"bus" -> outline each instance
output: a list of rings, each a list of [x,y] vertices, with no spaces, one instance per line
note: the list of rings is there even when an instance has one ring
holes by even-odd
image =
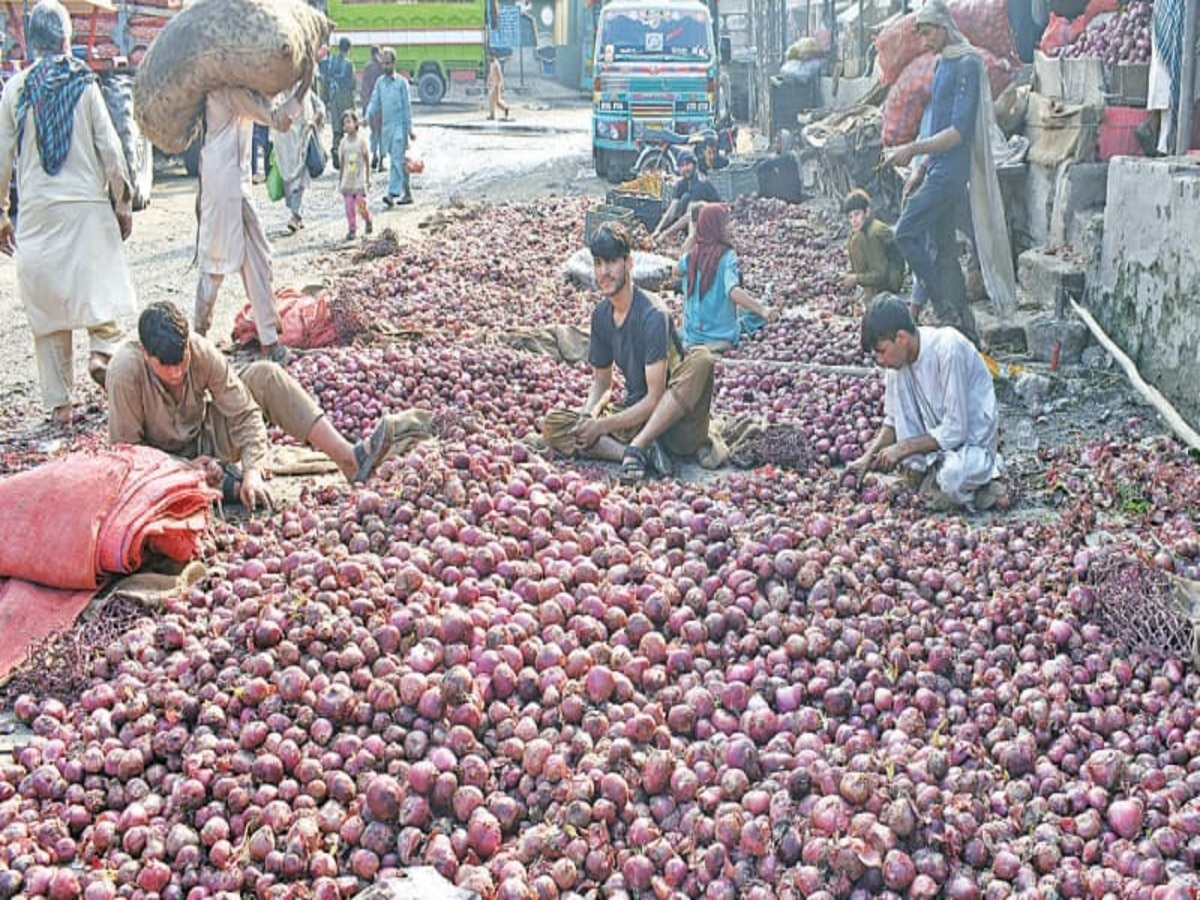
[[[612,0],[599,11],[593,67],[593,158],[597,176],[622,178],[636,160],[639,141],[654,131],[666,131],[685,136],[713,128],[718,112],[719,59],[714,42],[714,26],[709,6],[699,0]]]
[[[392,47],[397,55],[396,69],[408,77],[415,87],[416,100],[433,106],[441,101],[451,83],[474,83],[485,78],[487,0],[328,0],[328,15],[336,27],[331,42],[334,46],[341,37],[348,37],[353,45],[351,57],[359,71],[367,60],[370,46]]]

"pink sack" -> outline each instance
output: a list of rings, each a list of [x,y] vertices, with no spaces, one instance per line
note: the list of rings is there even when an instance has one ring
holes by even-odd
[[[313,295],[292,287],[285,287],[276,291],[275,295],[280,321],[280,342],[289,348],[310,349],[328,346],[335,343],[337,337],[332,315],[328,291],[323,289]],[[243,347],[255,343],[258,339],[252,308],[247,304],[235,317],[232,338],[235,344]]]

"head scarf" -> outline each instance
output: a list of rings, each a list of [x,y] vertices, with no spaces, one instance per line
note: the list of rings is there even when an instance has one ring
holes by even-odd
[[[728,216],[727,208],[722,204],[708,203],[702,209],[696,223],[695,246],[691,252],[688,267],[688,296],[696,294],[697,282],[699,286],[698,296],[702,297],[711,287],[715,280],[720,261],[723,255],[732,248],[726,237],[726,228]]]
[[[942,49],[942,55],[953,58],[974,50],[957,26],[944,0],[929,0],[924,6],[916,12],[914,20],[914,27],[928,25],[946,29],[948,37],[946,46]]]
[[[71,144],[75,106],[87,86],[96,81],[96,77],[84,64],[65,53],[71,34],[69,15],[57,0],[41,0],[31,12],[29,33],[31,46],[41,57],[31,70],[18,101],[17,120],[17,145],[19,153],[23,141],[26,113],[32,109],[38,146],[43,168],[52,177],[61,171]]]

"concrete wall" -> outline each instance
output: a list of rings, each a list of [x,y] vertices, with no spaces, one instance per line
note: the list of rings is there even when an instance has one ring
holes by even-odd
[[[1119,156],[1110,162],[1098,288],[1092,292],[1089,305],[1106,331],[1135,362],[1143,376],[1161,390],[1194,425],[1200,417],[1200,296],[1200,164],[1182,158],[1152,159]]]

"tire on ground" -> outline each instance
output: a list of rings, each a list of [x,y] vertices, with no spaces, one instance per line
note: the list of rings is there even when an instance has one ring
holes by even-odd
[[[142,133],[133,115],[132,86],[132,75],[126,72],[113,72],[103,76],[100,83],[104,99],[119,139],[125,159],[133,195],[133,210],[140,210],[149,205],[153,184],[153,149],[151,143]]]
[[[435,105],[439,103],[445,94],[445,83],[440,75],[436,72],[429,71],[420,75],[417,84],[417,95],[420,102],[425,105]]]

